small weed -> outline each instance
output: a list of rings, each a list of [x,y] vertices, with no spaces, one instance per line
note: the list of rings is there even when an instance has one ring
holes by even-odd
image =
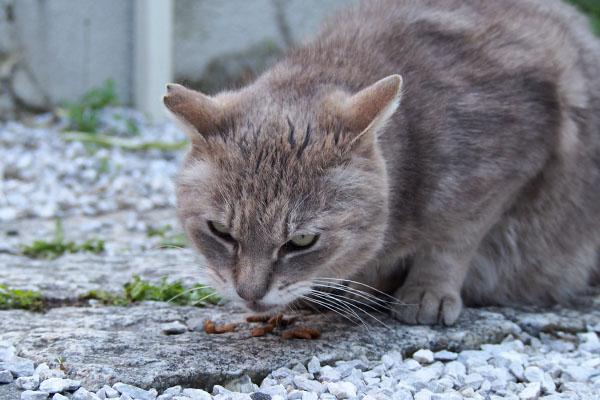
[[[42,297],[40,293],[28,290],[14,289],[10,289],[5,285],[0,285],[0,310],[15,309],[23,309],[33,311],[39,311],[43,309]]]
[[[134,276],[132,282],[128,282],[124,285],[125,291],[125,295],[117,295],[108,293],[104,291],[90,291],[84,297],[84,299],[95,299],[107,305],[125,306],[144,301],[165,301],[177,305],[193,305],[216,304],[220,299],[216,297],[215,292],[203,285],[197,284],[189,288],[184,288],[182,282],[167,283],[167,277],[164,277],[159,285],[151,285],[148,280],[143,280],[138,276]]]
[[[171,225],[166,225],[162,227],[150,229],[147,233],[147,237],[150,238],[150,237],[159,236],[163,238],[165,237],[166,232],[170,231],[172,229]]]
[[[148,142],[144,142],[137,139],[114,137],[107,135],[94,135],[78,132],[67,132],[62,135],[61,138],[66,141],[77,141],[92,145],[106,147],[119,147],[123,149],[135,151],[155,149],[164,151],[177,150],[185,150],[189,145],[187,141],[173,142],[160,142],[154,141]]]
[[[115,84],[113,79],[109,79],[105,83],[103,87],[97,88],[93,88],[82,96],[77,103],[67,102],[64,104],[67,109],[67,116],[70,121],[69,129],[73,130],[93,134],[97,133],[99,122],[97,112],[103,108],[113,105],[118,105],[119,103],[117,95],[115,91]]]
[[[111,293],[101,290],[103,291],[92,290],[85,294],[82,298],[86,300],[97,300],[103,304],[108,305],[121,306],[125,306],[130,304],[130,303],[125,296]]]
[[[167,232],[171,231],[172,227],[170,225],[166,225],[159,228],[154,228],[147,232],[147,237],[151,237],[158,236],[163,239],[160,244],[160,247],[166,248],[170,248],[177,247],[179,248],[187,246],[187,239],[183,233],[167,235]]]
[[[34,258],[40,258],[53,259],[58,257],[67,252],[74,253],[82,251],[99,253],[104,251],[104,241],[97,239],[91,239],[79,245],[73,242],[64,242],[64,230],[60,219],[57,219],[53,240],[49,241],[35,241],[30,245],[25,245],[23,251],[24,255]]]
[[[178,233],[180,234],[176,234],[165,237],[161,243],[161,247],[170,248],[174,248],[172,247],[179,248],[186,247],[187,245],[187,239],[183,233]]]

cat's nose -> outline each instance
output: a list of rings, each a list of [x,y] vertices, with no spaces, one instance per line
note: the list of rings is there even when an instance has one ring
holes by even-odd
[[[270,262],[258,259],[254,257],[241,256],[236,267],[236,273],[234,279],[236,292],[241,298],[247,302],[257,302],[263,298],[268,292],[273,270]]]
[[[244,300],[248,302],[256,302],[262,299],[266,295],[267,289],[266,285],[262,285],[255,282],[253,283],[244,282],[243,284],[238,284],[236,287],[236,291],[240,297]]]

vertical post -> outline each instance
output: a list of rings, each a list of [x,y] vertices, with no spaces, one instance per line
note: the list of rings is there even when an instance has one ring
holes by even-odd
[[[172,68],[173,6],[173,0],[134,0],[135,27],[134,42],[135,53],[134,58],[134,69],[133,73],[135,85],[135,94],[134,101],[137,108],[156,120],[164,119],[165,115],[162,104],[161,98],[165,91],[165,85],[173,80]]]

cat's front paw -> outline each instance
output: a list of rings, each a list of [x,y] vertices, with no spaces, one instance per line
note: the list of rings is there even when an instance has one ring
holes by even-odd
[[[395,297],[404,304],[396,305],[392,313],[394,317],[402,322],[409,324],[421,324],[426,325],[443,324],[447,326],[455,324],[462,309],[462,301],[459,293],[448,290],[442,290],[427,286],[411,286],[401,288],[395,293]]]

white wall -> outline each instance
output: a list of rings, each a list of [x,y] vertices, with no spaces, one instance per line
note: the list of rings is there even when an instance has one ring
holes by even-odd
[[[152,63],[154,58],[142,59],[140,49],[136,49],[136,16],[134,0],[0,0],[0,72],[9,53],[20,56],[21,63],[10,70],[8,83],[0,81],[0,114],[8,92],[18,96],[21,103],[37,108],[47,108],[64,100],[75,100],[92,87],[101,85],[108,78],[115,78],[117,91],[122,102],[129,103],[134,99],[135,85],[140,63]],[[225,85],[232,78],[247,77],[265,68],[280,51],[291,44],[315,33],[322,18],[335,10],[357,0],[174,0],[174,37],[172,45],[173,75],[177,81],[191,84],[199,82],[215,90]],[[4,8],[12,5],[13,21],[6,21]],[[147,44],[152,46],[156,39],[150,39]],[[136,0],[157,2],[162,0]],[[145,104],[144,109],[148,110],[152,108]],[[5,90],[7,84],[11,90]]]

